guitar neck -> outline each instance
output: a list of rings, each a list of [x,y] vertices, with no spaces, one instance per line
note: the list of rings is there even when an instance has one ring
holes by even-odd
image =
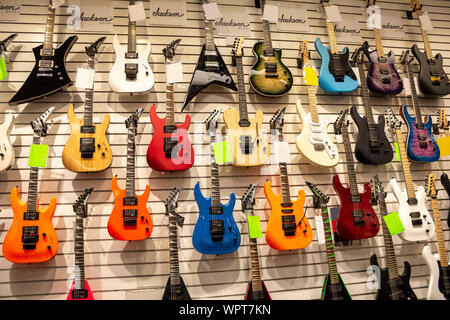
[[[358,68],[361,80],[360,82],[361,84],[361,91],[363,96],[364,108],[367,121],[369,125],[374,125],[375,123],[373,115],[371,103],[369,94],[369,90],[367,84],[367,80],[366,75],[364,71],[364,64],[362,63],[357,63]]]
[[[447,266],[448,264],[448,258],[446,249],[445,244],[445,238],[442,229],[442,225],[439,212],[439,208],[437,199],[436,195],[435,195],[431,197],[431,199],[433,212],[434,224],[435,222],[436,235],[438,246],[438,251],[441,265],[443,266]]]
[[[384,51],[382,43],[381,34],[381,30],[379,29],[374,28],[373,30],[375,42],[376,44],[377,53],[379,57],[383,57],[384,55]]]
[[[411,95],[417,124],[422,125],[423,125],[422,116],[421,114],[419,101],[417,92],[414,79],[414,76],[409,63],[406,63],[406,69],[407,71],[410,84],[411,91]]]
[[[128,24],[128,42],[127,47],[128,53],[136,53],[136,21],[129,21]]]
[[[280,172],[281,184],[282,193],[283,203],[289,203],[291,202],[290,189],[289,181],[288,179],[287,164],[283,162],[280,162],[279,165]]]
[[[262,287],[262,283],[260,270],[259,257],[258,251],[257,238],[251,238],[249,239],[250,247],[251,263],[252,279],[252,286],[253,292],[261,292],[263,291]],[[251,209],[251,215],[253,215],[253,209]]]
[[[220,195],[219,174],[219,165],[215,162],[213,153],[211,150],[211,202],[213,210],[214,211],[219,210],[220,206]],[[211,136],[211,144],[213,144],[216,140],[215,136]]]
[[[337,269],[337,265],[336,260],[333,240],[330,221],[327,206],[322,207],[322,216],[324,228],[324,231],[326,242],[327,259],[328,265],[331,284],[335,285],[339,283],[339,275]]]
[[[271,56],[275,55],[274,54],[271,37],[270,30],[270,26],[269,21],[265,20],[263,20],[262,24],[263,28],[264,40],[264,55]]]
[[[38,188],[39,167],[31,167],[30,170],[29,185],[28,190],[27,207],[27,211],[30,212],[36,212],[37,208]],[[33,144],[38,145],[40,144],[40,137],[36,135],[34,135],[33,140]]]
[[[93,89],[86,88],[85,93],[85,97],[84,118],[84,126],[92,126],[93,124],[93,101],[94,89],[92,88]],[[94,58],[90,57],[88,61],[88,68],[94,70]]]
[[[175,212],[169,212],[169,243],[170,249],[169,247],[170,259],[170,277],[171,293],[172,297],[176,297],[176,293],[180,291],[180,282],[181,284],[179,267],[178,246],[177,219]]]
[[[236,56],[236,60],[237,74],[238,86],[237,84],[238,90],[239,108],[240,120],[248,120],[248,112],[246,99],[245,86],[242,56]]]
[[[359,197],[359,195],[356,175],[355,172],[355,168],[352,149],[351,150],[351,145],[349,136],[348,129],[345,125],[343,128],[342,126],[342,133],[345,151],[345,153],[347,164],[347,170],[350,190],[353,197]]]
[[[75,289],[85,289],[85,276],[84,253],[84,219],[76,215],[75,234]]]
[[[171,126],[175,125],[175,121],[174,102],[174,87],[173,83],[167,83],[166,88],[166,125]],[[165,62],[170,64],[174,63],[172,58],[167,58]]]
[[[45,31],[44,41],[43,48],[45,50],[53,50],[53,40],[54,28],[55,10],[52,6],[52,0],[49,0],[48,12],[47,17],[47,21]]]
[[[317,103],[316,92],[316,87],[314,86],[308,85],[307,88],[309,104],[309,109],[311,117],[311,120],[314,122],[319,122],[319,116]]]
[[[422,36],[423,39],[425,52],[428,60],[432,60],[434,59],[430,43],[427,32],[428,31],[424,30],[422,23],[419,17],[423,14],[421,12],[417,12],[417,16],[419,21],[419,24]]]
[[[212,20],[205,20],[207,19],[204,20],[205,26],[205,43],[206,51],[214,51],[214,55],[216,50],[214,39]]]
[[[325,10],[326,6],[327,7],[331,5],[327,2],[323,2],[322,4],[324,9],[324,15],[325,13],[327,32],[329,37],[329,41],[331,54],[337,54],[338,52],[335,33],[334,28],[334,23],[329,21]]]
[[[127,162],[126,185],[126,197],[135,197],[135,136],[136,128],[129,128],[128,131],[127,155]]]
[[[414,185],[412,179],[409,162],[407,156],[407,154],[404,139],[403,141],[403,136],[400,128],[398,128],[394,131],[396,131],[397,140],[399,147],[401,159],[402,166],[405,180],[406,188],[409,200],[410,199],[415,199],[415,194]]]

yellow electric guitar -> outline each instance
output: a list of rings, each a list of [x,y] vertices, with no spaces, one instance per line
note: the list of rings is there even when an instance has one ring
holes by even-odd
[[[230,108],[224,111],[224,118],[227,128],[227,141],[229,142],[233,156],[233,165],[238,166],[255,166],[263,164],[270,158],[270,149],[267,136],[262,133],[263,111],[257,110],[254,119],[249,119],[246,100],[244,77],[242,58],[243,56],[243,38],[236,38],[234,43],[233,56],[233,60],[237,68],[239,111]]]
[[[106,170],[111,164],[112,160],[112,154],[110,146],[106,137],[106,131],[109,125],[110,118],[107,113],[102,123],[97,125],[93,123],[93,99],[94,89],[86,89],[84,117],[80,119],[75,116],[72,104],[68,109],[68,118],[71,128],[71,134],[63,150],[62,159],[63,165],[69,170],[75,172],[94,172]],[[99,39],[89,47],[86,47],[86,52],[89,57],[88,62],[88,67],[94,70],[94,60],[100,46],[106,38],[104,37]]]

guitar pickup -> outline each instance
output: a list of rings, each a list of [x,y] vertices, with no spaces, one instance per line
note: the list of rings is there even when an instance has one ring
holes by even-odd
[[[280,218],[282,218],[282,228],[284,231],[285,236],[295,236],[295,232],[297,228],[297,225],[295,221],[295,215],[284,215]]]
[[[26,250],[31,250],[36,249],[36,243],[37,243],[39,239],[38,230],[38,226],[26,226],[22,228],[22,237],[23,249]]]
[[[40,68],[53,68],[54,66],[54,61],[52,60],[40,60],[38,65],[39,65]]]
[[[81,158],[85,159],[90,158],[92,158],[95,151],[95,138],[80,138],[80,146]]]
[[[129,80],[136,80],[138,71],[138,64],[134,63],[126,63],[125,65],[125,69],[126,79]]]
[[[382,79],[381,79],[383,84],[390,84],[391,82],[391,78],[389,77],[382,77]]]
[[[126,52],[125,54],[125,58],[128,59],[138,59],[138,52]]]
[[[40,51],[40,55],[43,56],[54,56],[55,50],[53,49],[41,49]]]
[[[80,133],[93,134],[94,134],[96,130],[95,131],[95,126],[81,126],[80,129]]]
[[[209,232],[211,236],[212,241],[217,242],[222,241],[225,233],[224,220],[218,219],[220,220],[215,220],[217,219],[213,220],[210,220],[210,230]]]
[[[24,214],[23,220],[28,221],[35,220],[39,220],[39,212],[33,211],[25,211]]]
[[[267,62],[269,63],[265,63],[265,72],[268,73],[277,73],[277,64],[275,63],[271,63]],[[278,78],[278,75],[277,76]]]
[[[428,145],[429,144],[425,141],[419,141],[419,147],[422,149],[427,149]]]
[[[425,141],[426,140],[426,136],[422,134],[418,134],[417,136],[420,141]]]
[[[357,203],[361,202],[361,197],[358,195],[351,195],[350,198],[350,202],[353,203]]]
[[[177,131],[177,127],[174,125],[167,125],[163,127],[163,132],[166,133],[173,133]]]
[[[314,147],[315,151],[320,151],[325,150],[325,145],[323,144],[314,144]]]
[[[363,220],[364,216],[364,211],[362,210],[355,210],[351,212],[353,213],[352,214],[354,225],[355,226],[360,226],[365,225],[365,221]]]
[[[135,197],[127,197],[123,198],[123,205],[126,206],[136,206],[138,203],[138,199]]]
[[[137,218],[138,210],[136,209],[124,209],[123,212],[123,220],[124,226],[136,226],[137,222]]]
[[[223,214],[223,208],[222,206],[216,207],[211,206],[209,209],[210,214]]]
[[[84,289],[76,289],[72,291],[72,299],[84,299],[88,298],[88,290]]]

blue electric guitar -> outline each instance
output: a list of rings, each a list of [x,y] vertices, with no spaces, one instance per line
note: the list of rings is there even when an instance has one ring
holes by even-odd
[[[337,47],[333,23],[327,20],[326,22],[330,46],[326,48],[318,37],[315,42],[315,48],[321,57],[322,61],[319,76],[319,84],[322,89],[329,92],[350,92],[356,90],[358,86],[358,80],[349,63],[349,59],[350,53],[348,47],[345,47],[343,51],[339,52]],[[329,0],[321,0],[324,9],[330,5]]]
[[[240,246],[241,238],[239,230],[233,217],[233,210],[235,205],[236,197],[234,193],[231,193],[229,202],[225,205],[221,204],[220,199],[219,174],[219,167],[214,159],[214,155],[211,153],[211,198],[206,198],[202,195],[199,182],[195,185],[194,194],[199,210],[199,217],[194,229],[192,241],[195,249],[201,253],[206,254],[225,254],[234,252]],[[216,141],[216,136],[217,122],[221,111],[215,109],[206,119],[204,122],[206,126],[207,133],[210,137],[211,144]]]

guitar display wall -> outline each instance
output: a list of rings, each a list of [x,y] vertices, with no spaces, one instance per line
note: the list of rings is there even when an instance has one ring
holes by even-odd
[[[147,36],[152,45],[150,64],[155,76],[155,86],[147,96],[119,96],[111,91],[108,85],[108,74],[115,60],[112,44],[113,35],[118,34],[121,41],[126,42],[128,27],[128,0],[113,0],[114,27],[104,43],[96,66],[94,108],[94,121],[99,123],[107,112],[112,117],[107,136],[114,154],[111,168],[101,173],[75,174],[65,169],[61,160],[62,149],[70,134],[70,129],[66,114],[68,105],[72,103],[80,117],[84,102],[84,90],[73,86],[69,90],[32,103],[11,107],[6,103],[26,78],[34,63],[32,48],[42,43],[47,11],[47,0],[23,0],[20,22],[0,22],[0,39],[14,33],[19,34],[10,47],[9,77],[0,83],[0,122],[9,111],[17,116],[11,137],[17,161],[9,171],[0,175],[0,244],[4,239],[13,217],[9,197],[12,187],[19,186],[25,198],[29,179],[28,154],[33,137],[28,123],[51,106],[55,106],[48,135],[41,141],[49,145],[47,167],[40,170],[39,194],[43,206],[48,205],[51,196],[55,196],[58,204],[53,221],[59,240],[58,254],[48,262],[30,265],[13,264],[1,256],[0,261],[0,299],[65,299],[73,279],[74,214],[71,204],[85,188],[96,187],[90,198],[89,218],[85,222],[85,253],[86,275],[96,299],[161,299],[169,274],[169,253],[168,222],[163,201],[174,186],[183,186],[177,210],[185,216],[184,228],[179,229],[180,271],[193,299],[243,299],[250,276],[250,259],[247,220],[241,209],[240,200],[236,204],[234,215],[242,236],[241,246],[235,253],[218,256],[202,255],[192,247],[192,234],[199,213],[193,192],[196,181],[209,195],[210,173],[208,141],[204,136],[203,120],[214,109],[238,108],[238,94],[221,87],[211,86],[198,95],[185,110],[192,115],[191,138],[196,156],[194,166],[185,172],[166,173],[156,172],[148,167],[145,156],[152,136],[152,128],[148,113],[151,105],[155,103],[159,115],[165,114],[166,82],[163,49],[171,41],[181,37],[176,56],[183,62],[183,82],[174,85],[175,111],[180,110],[204,40],[203,10],[197,1],[187,1],[187,26],[181,27],[137,26],[138,43]],[[312,49],[317,36],[328,43],[324,14],[317,11],[319,0],[278,2],[301,3],[308,9],[310,32],[272,32],[273,47],[283,48],[283,60],[294,76],[294,88],[286,95],[276,99],[258,96],[249,86],[247,74],[255,61],[250,48],[263,37],[260,10],[254,7],[254,0],[217,0],[219,6],[250,7],[252,36],[245,41],[243,61],[249,114],[253,117],[256,109],[263,109],[265,128],[273,114],[279,107],[286,107],[284,140],[289,142],[291,159],[288,169],[291,194],[296,195],[299,188],[306,189],[306,215],[313,226],[314,240],[306,249],[283,252],[270,249],[264,238],[258,239],[262,277],[273,299],[319,299],[325,275],[328,271],[324,247],[318,244],[311,195],[304,181],[311,181],[332,197],[328,206],[339,206],[338,198],[331,184],[332,176],[337,172],[346,183],[346,169],[343,143],[337,143],[342,161],[332,169],[311,166],[300,157],[294,141],[301,129],[296,111],[297,98],[308,106],[307,89],[296,61],[300,41],[308,39],[312,62],[319,68],[320,62],[318,53]],[[144,108],[136,138],[136,193],[141,194],[148,183],[151,190],[148,205],[155,227],[150,238],[137,242],[116,241],[109,236],[106,227],[114,202],[111,186],[112,176],[118,175],[120,185],[125,186],[127,146],[127,130],[123,121],[139,107]],[[367,282],[372,273],[367,271],[371,254],[384,258],[382,231],[375,237],[354,245],[336,247],[336,257],[340,273],[354,299],[374,300],[376,289],[368,287]],[[262,167],[234,167],[220,166],[222,200],[234,191],[239,199],[251,183],[258,183],[255,214],[260,216],[263,234],[267,223],[270,209],[263,191],[264,182],[269,179],[275,188],[280,187],[280,177],[276,171],[269,175],[261,174]],[[430,274],[420,252],[427,242],[436,253],[436,240],[418,243],[406,242],[394,235],[393,239],[399,266],[407,259],[412,265],[411,286],[420,300],[425,298]],[[428,33],[433,49],[444,56],[444,68],[450,73],[450,6],[447,0],[429,0],[425,4],[435,29]],[[398,64],[400,53],[416,43],[424,49],[417,18],[407,21],[405,11],[409,9],[409,0],[377,1],[383,13],[401,13],[405,29],[404,40],[383,38],[384,47],[395,52]],[[360,188],[377,173],[386,188],[388,210],[395,211],[395,198],[387,182],[394,176],[401,184],[404,180],[399,161],[376,167],[357,163],[356,168]],[[359,89],[346,95],[332,95],[319,90],[317,97],[321,119],[334,121],[341,110],[356,105],[362,113],[362,97]],[[86,64],[84,48],[105,34],[92,33],[78,33],[78,39],[67,59],[67,68],[72,79],[76,79],[76,69]],[[335,0],[343,17],[353,17],[360,22],[362,39],[374,43],[372,31],[366,28],[362,13],[364,2],[359,0]],[[432,171],[438,176],[450,170],[450,158],[445,157],[434,163],[410,165],[415,185],[424,185],[426,174]],[[402,94],[396,97],[372,97],[375,118],[391,106],[398,116],[398,106],[405,104],[412,107],[410,98]],[[450,96],[438,98],[419,98],[423,114],[431,114],[435,123],[437,108],[445,108],[450,115]],[[55,40],[58,44],[73,33],[65,27],[67,4],[56,11]],[[231,46],[226,46],[226,39],[215,34],[216,43],[236,82],[236,68],[231,65]],[[443,186],[437,182],[439,204],[442,221],[447,217],[449,202]],[[447,249],[450,248],[450,230],[445,221],[443,226]],[[354,148],[355,128],[354,123],[350,127],[350,137]],[[353,53],[358,44],[345,43]],[[418,74],[418,65],[415,61],[412,69]],[[221,116],[219,130],[225,125]]]

